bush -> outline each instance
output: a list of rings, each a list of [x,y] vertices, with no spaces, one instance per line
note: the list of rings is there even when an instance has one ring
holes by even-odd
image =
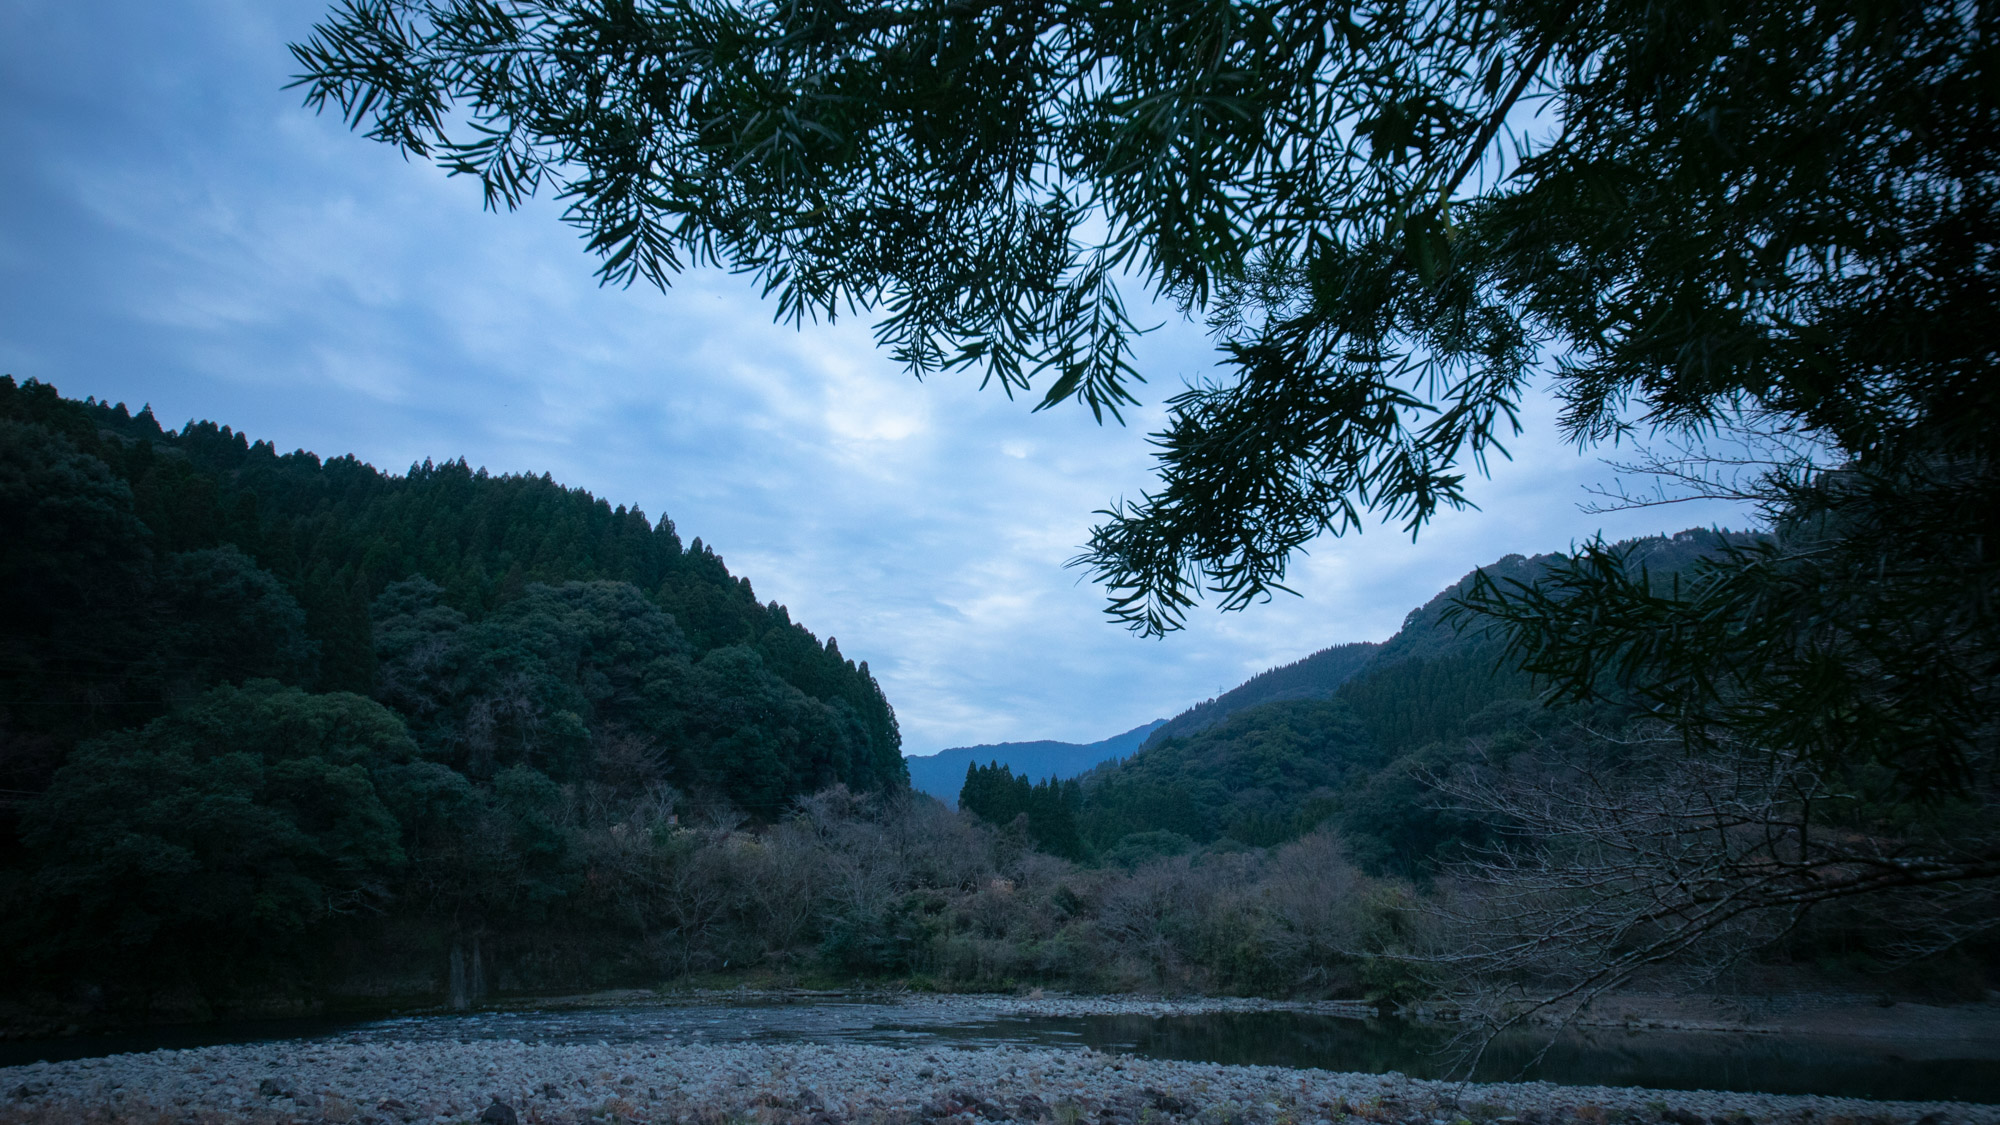
[[[83,744],[26,812],[21,835],[38,860],[30,893],[42,940],[27,949],[38,962],[119,963],[156,973],[167,963],[229,969],[289,952],[330,918],[378,907],[387,897],[389,876],[405,863],[398,822],[378,793],[377,779],[410,762],[415,750],[399,719],[377,703],[349,694],[314,695],[267,680],[213,690],[185,709],[146,725]]]

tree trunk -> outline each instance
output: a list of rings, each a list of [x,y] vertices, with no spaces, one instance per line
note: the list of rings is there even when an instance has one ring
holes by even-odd
[[[466,959],[462,945],[455,940],[449,954],[449,971],[448,1000],[450,1007],[456,1010],[464,1010],[470,1008],[471,1000],[468,984]]]

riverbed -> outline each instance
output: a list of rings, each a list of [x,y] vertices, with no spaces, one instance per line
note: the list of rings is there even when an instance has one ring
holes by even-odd
[[[1811,1037],[1601,1028],[1521,1034],[1491,1045],[1468,1086],[1448,1025],[1361,1018],[1355,1008],[1225,1000],[1182,1003],[1125,999],[909,996],[887,999],[692,997],[671,1003],[644,993],[546,1007],[349,1022],[187,1029],[141,1037],[0,1044],[0,1120],[56,1121],[80,1112],[244,1120],[454,1121],[476,1116],[497,1095],[526,1120],[584,1120],[608,1105],[625,1120],[682,1120],[711,1112],[783,1125],[865,1120],[924,1121],[957,1115],[990,1120],[1139,1121],[1199,1120],[1210,1125],[1276,1125],[1352,1116],[1431,1121],[1533,1114],[1604,1122],[1625,1114],[1643,1120],[1777,1120],[2000,1121],[2000,1039]]]

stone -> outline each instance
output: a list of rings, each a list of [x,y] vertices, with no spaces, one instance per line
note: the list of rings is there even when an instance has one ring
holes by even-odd
[[[480,1115],[478,1119],[483,1125],[519,1125],[519,1119],[515,1109],[494,1095],[493,1101]]]

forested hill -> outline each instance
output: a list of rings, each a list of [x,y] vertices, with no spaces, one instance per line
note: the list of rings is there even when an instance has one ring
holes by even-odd
[[[1220,722],[1234,712],[1266,703],[1295,699],[1322,698],[1329,695],[1367,664],[1379,646],[1368,641],[1335,645],[1291,663],[1264,671],[1225,693],[1187,709],[1154,730],[1145,742],[1147,746],[1175,737],[1185,737]]]
[[[1121,758],[1134,751],[1165,721],[1157,720],[1090,744],[1075,744],[1050,740],[988,744],[945,749],[933,755],[906,758],[912,787],[949,802],[956,802],[967,776],[968,767],[996,762],[1010,768],[1015,775],[1035,781],[1072,778],[1106,761]]]
[[[780,784],[732,781],[726,768],[669,770],[670,780],[767,809],[787,795],[838,779],[867,790],[903,784],[895,716],[869,672],[755,595],[699,538],[685,548],[673,524],[531,475],[494,476],[460,462],[424,463],[397,477],[351,458],[288,453],[209,421],[165,431],[149,412],[61,398],[52,386],[0,378],[0,506],[8,537],[0,555],[6,613],[0,788],[38,791],[76,740],[143,723],[213,684],[264,676],[316,692],[343,690],[395,700],[416,731],[440,742],[476,742],[486,714],[546,727],[556,713],[576,713],[600,742],[614,729],[652,743],[726,743],[770,769]],[[619,617],[664,610],[672,637],[660,649],[711,675],[720,697],[679,700],[671,729],[651,728],[628,699],[567,700],[550,680],[567,674],[545,658],[476,649],[538,644],[501,634],[536,617],[522,602],[596,600],[564,623],[591,633],[583,663],[615,668]],[[443,645],[460,679],[450,688],[412,680]],[[746,723],[745,716],[774,702],[787,721]],[[564,584],[621,583],[583,595]],[[491,682],[477,687],[469,666],[484,663]],[[423,633],[423,656],[412,657],[410,629]]]
[[[1421,778],[1449,771],[1475,753],[1563,736],[1537,702],[1530,677],[1503,661],[1498,640],[1444,623],[1445,611],[1473,580],[1469,574],[1408,615],[1399,633],[1380,645],[1340,646],[1265,674],[1207,705],[1221,714],[1204,723],[1162,727],[1135,756],[1086,773],[1069,797],[1074,824],[1061,838],[1078,837],[1083,852],[1120,864],[1202,848],[1276,845],[1329,822],[1338,828],[1348,851],[1369,871],[1423,877],[1457,846],[1483,839],[1490,828],[1434,807]],[[1728,533],[1695,530],[1620,544],[1662,581],[1717,548]],[[1482,568],[1497,581],[1528,579],[1557,557],[1510,555]],[[1201,714],[1198,709],[1183,713],[1177,724]]]
[[[12,968],[0,999],[99,993],[146,1012],[166,993],[262,1010],[277,992],[313,992],[340,975],[365,992],[408,973],[432,987],[450,951],[503,957],[516,987],[571,986],[607,974],[660,971],[662,921],[636,843],[672,851],[674,824],[777,820],[796,798],[841,783],[860,793],[906,791],[896,718],[870,672],[754,594],[699,538],[684,547],[674,525],[533,475],[491,475],[456,460],[389,475],[353,458],[284,453],[210,421],[167,431],[147,411],[63,398],[48,385],[0,378],[0,872],[0,960]]]
[[[1190,707],[1153,731],[1144,745],[1151,748],[1170,739],[1190,736],[1221,722],[1233,714],[1268,703],[1331,697],[1357,676],[1376,676],[1407,661],[1445,661],[1454,677],[1460,664],[1470,667],[1495,656],[1479,636],[1464,636],[1440,621],[1452,599],[1463,593],[1472,576],[1468,575],[1409,614],[1397,634],[1385,643],[1358,642],[1334,645],[1289,664],[1271,668],[1219,696]],[[1627,544],[1635,559],[1664,575],[1685,567],[1716,543],[1715,533],[1695,528],[1669,537],[1650,537]],[[1483,568],[1496,579],[1525,578],[1554,556],[1509,555]],[[1400,722],[1411,730],[1425,722],[1415,712],[1428,710],[1432,700],[1427,698]],[[1433,723],[1433,729],[1443,729],[1464,716]],[[1387,678],[1403,679],[1416,669],[1407,668]]]

